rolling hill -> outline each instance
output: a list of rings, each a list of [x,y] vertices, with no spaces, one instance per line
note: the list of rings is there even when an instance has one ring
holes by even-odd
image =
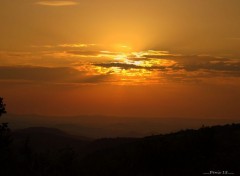
[[[203,127],[197,130],[182,130],[178,132],[162,135],[154,135],[142,138],[108,138],[95,140],[82,137],[73,136],[56,129],[44,128],[30,128],[16,131],[12,134],[13,140],[4,156],[7,160],[0,159],[1,172],[10,175],[40,175],[73,176],[77,175],[86,176],[159,176],[176,176],[180,175],[193,176],[213,173],[217,174],[229,173],[240,174],[240,169],[238,163],[240,156],[240,124],[232,124],[223,126]]]

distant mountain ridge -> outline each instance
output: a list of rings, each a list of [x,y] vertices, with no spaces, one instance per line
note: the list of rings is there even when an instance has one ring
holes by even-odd
[[[73,135],[71,135],[61,130],[55,128],[37,127],[29,127],[31,128],[27,128],[19,130],[15,130],[12,135],[13,137],[13,141],[16,145],[20,145],[27,141],[30,146],[38,151],[43,151],[47,149],[53,149],[53,150],[62,148],[68,146],[70,146],[76,149],[80,148],[90,141],[92,140],[92,139],[85,137]]]
[[[14,134],[18,134],[19,136],[19,134],[34,135],[38,134],[41,135],[39,134],[53,135],[60,136],[78,139],[85,140],[89,140],[91,139],[86,137],[75,135],[70,135],[70,134],[66,132],[56,128],[40,127],[30,127],[28,128],[16,130],[15,129]]]
[[[13,132],[13,149],[8,158],[9,164],[1,168],[2,173],[8,173],[8,175],[15,175],[20,173],[25,176],[40,175],[53,176],[51,175],[62,176],[73,176],[77,175],[86,176],[157,176],[196,176],[213,171],[220,173],[226,172],[233,173],[240,176],[239,160],[240,156],[240,124],[232,124],[223,126],[203,127],[197,130],[188,129],[179,131],[174,133],[154,135],[141,138],[106,138],[94,140],[85,140],[71,136],[61,130],[48,128],[30,128]]]
[[[222,125],[232,123],[240,123],[240,118],[232,119],[212,119],[176,118],[172,118],[132,117],[122,117],[94,115],[70,116],[52,116],[30,115],[22,115],[6,114],[2,120],[9,122],[11,129],[22,129],[32,127],[41,126],[39,127],[56,128],[65,131],[70,134],[84,136],[92,138],[115,137],[142,137],[154,134],[164,134],[178,131],[182,129],[197,129],[203,126],[203,125],[207,126]]]

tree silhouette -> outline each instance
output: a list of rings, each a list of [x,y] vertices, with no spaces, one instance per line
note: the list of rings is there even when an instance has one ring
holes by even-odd
[[[8,126],[8,123],[3,123],[1,124],[0,125],[0,149],[3,148],[7,147],[9,145],[10,141],[10,134],[9,136],[10,130]],[[6,113],[5,105],[6,106],[3,101],[3,99],[4,98],[0,97],[0,117],[3,116],[1,115]]]
[[[0,97],[0,116],[1,118],[2,114],[6,113],[5,106],[7,106],[3,103],[3,99],[4,98]]]

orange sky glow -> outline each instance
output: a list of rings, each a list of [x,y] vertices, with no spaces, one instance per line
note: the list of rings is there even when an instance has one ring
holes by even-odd
[[[41,0],[17,1],[1,0],[0,5],[0,96],[4,97],[9,113],[22,114],[63,115],[97,114],[102,115],[158,117],[217,118],[240,118],[240,94],[240,21],[239,0],[212,0],[206,1],[184,0],[180,1],[176,0],[124,0],[120,1],[104,0],[61,0]]]

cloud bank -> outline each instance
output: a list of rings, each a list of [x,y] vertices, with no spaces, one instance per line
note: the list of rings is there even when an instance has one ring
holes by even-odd
[[[95,44],[61,44],[48,47],[33,48],[35,52],[0,52],[0,77],[0,81],[18,81],[25,80],[33,82],[62,83],[75,83],[79,84],[84,83],[96,84],[100,83],[115,84],[152,84],[174,82],[198,82],[205,81],[209,78],[222,81],[234,79],[236,83],[240,78],[240,60],[238,59],[219,57],[208,55],[192,55],[176,54],[165,51],[149,50],[135,52],[131,51],[127,52],[118,52],[112,49],[107,50],[103,47]]]

